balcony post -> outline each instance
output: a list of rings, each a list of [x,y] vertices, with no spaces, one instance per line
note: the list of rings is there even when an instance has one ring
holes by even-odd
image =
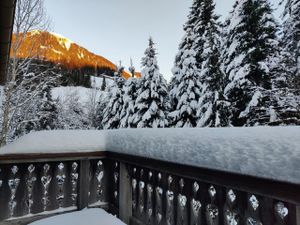
[[[120,168],[119,197],[119,217],[124,223],[129,224],[130,220],[132,216],[132,192],[130,175],[125,163],[120,162]]]
[[[78,210],[81,210],[87,207],[88,207],[89,199],[89,194],[90,186],[89,179],[90,165],[90,161],[86,159],[80,161],[79,183],[79,188],[78,192],[79,196],[78,201]]]
[[[296,224],[299,225],[300,225],[300,205],[296,205]]]

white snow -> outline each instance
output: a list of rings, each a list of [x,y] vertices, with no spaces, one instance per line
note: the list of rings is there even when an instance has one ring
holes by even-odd
[[[227,29],[230,30],[231,30],[240,25],[242,19],[239,14],[239,13],[241,10],[242,5],[248,0],[239,0],[239,6],[238,4],[236,9],[232,14],[232,20],[231,18],[230,23]]]
[[[103,81],[103,78],[101,77],[90,76],[91,78],[91,87],[94,88],[100,89]],[[111,79],[107,78],[106,80],[105,78],[106,86],[109,87],[113,85],[113,79]],[[103,76],[108,76],[106,75],[105,75]]]
[[[109,214],[102,209],[86,209],[84,210],[70,213],[56,216],[40,220],[29,224],[30,225],[88,225],[126,225],[114,216]]]
[[[98,99],[100,97],[101,93],[101,91],[92,88],[88,88],[76,86],[69,86],[65,87],[61,86],[62,87],[57,87],[52,89],[52,95],[53,99],[57,99],[58,98],[62,100],[63,101],[64,99],[69,97],[70,95],[75,94],[77,95],[81,104],[84,105],[89,101],[91,95],[96,94],[96,98]]]
[[[18,139],[9,145],[6,146],[1,149],[2,150],[0,154],[8,154],[37,153],[37,154],[44,153],[57,153],[80,152],[89,152],[105,150],[106,135],[100,131],[94,131],[90,130],[89,132],[77,130],[61,130],[59,131],[49,131],[33,132]]]
[[[29,31],[29,32],[31,36],[38,35],[42,32],[39,30],[33,30]]]
[[[274,107],[270,107],[269,111],[270,115],[270,122],[275,122],[277,119],[276,111],[272,108]]]
[[[63,208],[59,208],[54,210],[41,212],[42,213],[31,214],[27,214],[23,216],[17,217],[11,217],[5,221],[12,221],[21,220],[27,218],[29,218],[33,216],[43,216],[47,215],[48,216],[52,214],[52,215],[60,213],[64,213],[73,211],[77,210],[77,207],[75,206],[70,206],[72,207]]]
[[[81,52],[79,53],[77,53],[78,58],[80,59],[84,58],[84,54]]]
[[[230,172],[300,184],[300,174],[299,170],[300,158],[300,127],[294,127],[262,127],[240,128],[214,128],[150,129],[125,129],[101,131],[46,131],[31,133],[0,149],[0,155],[10,154],[35,153],[55,153],[101,151],[110,151],[160,160],[198,167]]]
[[[54,35],[58,40],[61,46],[67,48],[65,49],[69,50],[71,46],[74,42],[65,37],[61,35],[56,33],[50,32],[50,34]]]
[[[63,53],[62,52],[55,49],[51,49],[52,51],[58,54],[62,55]]]
[[[239,117],[245,117],[249,114],[251,107],[254,107],[258,105],[259,101],[259,100],[262,96],[262,94],[258,89],[253,95],[251,100],[248,104],[246,109],[240,113]]]

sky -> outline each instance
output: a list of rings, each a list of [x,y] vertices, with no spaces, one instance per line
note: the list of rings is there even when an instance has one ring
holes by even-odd
[[[141,59],[147,46],[149,36],[153,37],[158,53],[158,62],[161,72],[168,81],[172,75],[171,71],[174,62],[175,56],[178,50],[178,46],[183,36],[183,24],[186,22],[189,8],[192,4],[192,0],[74,0],[45,0],[46,10],[52,21],[52,31],[62,35],[92,52],[101,55],[116,64],[121,60],[126,69],[129,67],[131,57],[137,71],[141,70],[140,65]],[[220,15],[222,19],[226,18],[231,10],[235,0],[217,0],[216,5],[216,12]],[[280,0],[270,0],[276,6]]]

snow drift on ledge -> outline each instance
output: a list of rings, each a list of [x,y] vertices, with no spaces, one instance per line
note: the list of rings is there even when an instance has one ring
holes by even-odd
[[[300,184],[300,127],[253,127],[251,128],[224,128],[158,129],[128,129],[97,131],[44,131],[31,133],[19,139],[13,143],[0,149],[0,155],[10,154],[31,153],[55,153],[105,151],[109,151],[162,160],[175,163],[207,168],[224,171],[283,181]]]
[[[125,225],[125,224],[115,217],[109,214],[102,209],[86,209],[84,210],[66,214],[55,216],[37,221],[30,224],[28,225],[88,225]]]

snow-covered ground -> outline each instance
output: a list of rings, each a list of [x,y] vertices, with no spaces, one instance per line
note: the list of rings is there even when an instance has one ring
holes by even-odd
[[[79,102],[83,105],[85,105],[91,98],[91,96],[95,95],[96,99],[100,99],[99,98],[102,92],[99,90],[91,88],[87,88],[78,86],[68,86],[64,87],[60,86],[62,87],[57,87],[52,89],[52,95],[53,99],[55,99],[59,98],[62,102],[71,95],[75,95],[78,96],[79,100]]]
[[[61,102],[63,102],[72,95],[76,95],[78,98],[80,104],[84,106],[89,103],[92,99],[96,99],[98,100],[102,94],[106,95],[108,91],[100,91],[100,88],[102,84],[103,80],[102,78],[98,77],[91,77],[91,84],[92,88],[87,88],[79,86],[64,86],[56,87],[52,89],[52,98],[55,99],[59,98]],[[106,79],[106,89],[107,89],[113,84],[113,80],[109,79]]]
[[[117,218],[109,214],[102,209],[85,209],[85,210],[69,213],[52,217],[37,221],[30,224],[28,225],[88,225],[126,225]]]
[[[91,84],[92,88],[99,88],[97,89],[101,88],[103,82],[103,78],[101,77],[90,76],[91,78]],[[106,80],[105,78],[106,85],[107,87],[112,85],[113,83],[113,79],[111,79],[107,78]]]
[[[110,151],[160,160],[198,167],[230,172],[264,178],[300,184],[300,174],[299,170],[300,160],[300,127],[254,127],[250,128],[202,128],[180,129],[127,129],[96,131],[44,131],[31,133],[0,149],[0,154],[45,153],[58,153],[90,151]]]

